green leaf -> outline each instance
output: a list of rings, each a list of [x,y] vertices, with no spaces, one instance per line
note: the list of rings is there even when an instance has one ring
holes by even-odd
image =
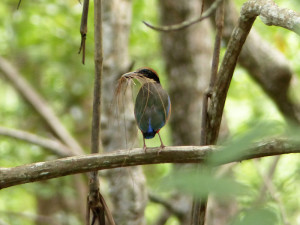
[[[247,193],[246,187],[232,179],[226,178],[221,178],[217,177],[211,172],[208,171],[211,169],[203,168],[203,170],[201,171],[195,169],[193,170],[187,170],[175,171],[167,178],[162,182],[164,186],[162,187],[165,189],[175,188],[184,193],[192,195],[199,198],[203,198],[209,194],[213,194],[220,197],[225,197],[239,195]]]
[[[264,209],[251,209],[243,212],[241,216],[240,214],[238,219],[237,217],[235,220],[231,225],[274,225],[279,223],[278,219],[275,213],[272,211],[268,209],[262,208]]]

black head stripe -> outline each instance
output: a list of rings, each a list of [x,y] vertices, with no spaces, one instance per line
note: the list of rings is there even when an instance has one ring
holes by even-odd
[[[155,72],[151,70],[146,68],[143,68],[136,71],[136,73],[142,74],[144,76],[150,79],[152,79],[158,83],[160,83],[159,77],[158,76]]]

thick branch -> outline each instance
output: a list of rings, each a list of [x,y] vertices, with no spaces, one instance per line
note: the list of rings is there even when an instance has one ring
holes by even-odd
[[[27,132],[10,128],[0,127],[0,135],[10,137],[28,142],[42,147],[49,150],[53,153],[59,156],[64,157],[70,156],[74,155],[71,150],[59,142],[54,140],[49,139]]]
[[[242,14],[242,16],[247,17],[252,17],[260,16],[262,22],[269,26],[277,26],[285,28],[290,30],[293,31],[299,35],[300,35],[300,15],[293,11],[289,9],[283,8],[278,7],[273,0],[249,0],[248,2],[243,5]]]
[[[165,148],[159,155],[157,154],[158,148],[152,148],[148,150],[146,154],[141,148],[129,150],[121,150],[105,154],[95,154],[69,157],[45,162],[41,162],[10,168],[0,168],[0,189],[16,185],[43,180],[79,173],[83,173],[92,171],[140,165],[166,163],[201,163],[210,153],[217,153],[221,151],[220,147],[210,146],[171,146]],[[275,139],[269,141],[263,142],[255,145],[246,151],[245,154],[237,159],[236,159],[221,163],[226,163],[268,156],[292,153],[300,153],[300,145],[284,139]]]

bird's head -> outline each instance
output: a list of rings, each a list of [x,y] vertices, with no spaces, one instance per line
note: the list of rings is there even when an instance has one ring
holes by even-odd
[[[151,68],[144,67],[144,68],[137,69],[136,71],[126,73],[122,75],[122,78],[129,79],[136,79],[142,83],[149,82],[153,82],[160,83],[159,77],[155,70],[154,70]]]

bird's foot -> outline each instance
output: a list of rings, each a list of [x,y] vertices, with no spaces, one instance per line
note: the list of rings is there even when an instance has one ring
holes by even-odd
[[[163,144],[161,144],[160,148],[157,153],[157,155],[159,155],[161,151],[165,148],[165,145]]]
[[[146,144],[143,148],[144,152],[147,153],[147,149]]]

